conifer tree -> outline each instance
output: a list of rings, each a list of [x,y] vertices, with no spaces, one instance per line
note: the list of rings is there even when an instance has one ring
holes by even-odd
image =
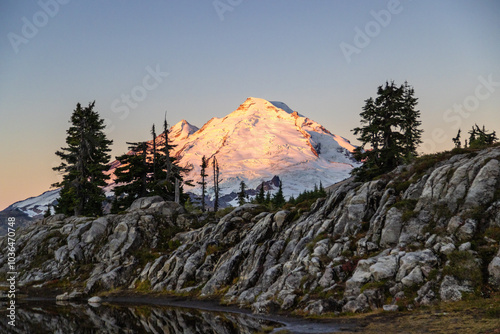
[[[246,201],[246,185],[244,181],[241,181],[240,184],[240,190],[238,194],[238,203],[241,207]]]
[[[150,183],[148,177],[151,167],[147,160],[148,148],[147,142],[143,142],[133,143],[127,142],[132,154],[124,154],[115,158],[121,163],[120,167],[116,168],[115,173],[116,178],[115,182],[118,186],[114,189],[116,200],[113,204],[112,212],[116,213],[129,207],[135,199],[148,196],[149,195]]]
[[[284,197],[282,188],[282,184],[281,180],[280,180],[278,192],[274,195],[272,202],[275,207],[278,208],[283,206],[286,202],[285,198]]]
[[[104,130],[104,120],[100,118],[98,112],[94,111],[95,101],[84,108],[78,103],[70,119],[71,125],[67,132],[66,142],[67,146],[54,153],[63,160],[60,166],[52,168],[63,173],[63,180],[52,185],[58,187],[62,187],[58,204],[55,209],[57,213],[91,216],[102,215],[102,203],[106,199],[102,189],[106,184],[106,180],[110,178],[103,173],[108,167],[110,147],[112,141],[107,139]]]
[[[46,218],[50,217],[51,215],[51,205],[49,204],[46,212],[45,212],[43,217]]]
[[[453,143],[455,144],[455,148],[460,148],[461,146],[460,135],[461,137],[461,129],[459,129],[456,137],[452,139]]]
[[[322,198],[323,197],[327,195],[326,191],[323,186],[322,182],[320,181],[319,190],[319,194]]]
[[[475,124],[469,132],[470,135],[469,140],[469,146],[472,148],[479,148],[490,145],[496,142],[498,139],[496,136],[496,132],[494,131],[490,133],[485,129],[484,124],[481,130],[477,124]]]
[[[170,182],[172,174],[173,174],[172,165],[172,161],[170,156],[170,152],[175,146],[171,145],[170,142],[168,135],[169,131],[168,130],[168,124],[165,116],[164,123],[164,136],[165,140],[162,152],[163,152],[164,158],[164,163],[163,167],[165,171],[166,169],[166,174],[165,178],[166,182]]]
[[[156,136],[155,126],[153,123],[151,132],[152,138],[152,176],[153,182],[156,182],[157,178],[158,175],[156,166],[157,162],[158,155],[157,151],[156,142]]]
[[[265,202],[263,203],[267,204],[271,203],[271,196],[270,191],[267,191],[265,199]]]
[[[148,147],[148,188],[149,192],[148,195],[157,195],[162,197],[166,199],[168,198],[168,192],[164,184],[164,180],[166,177],[166,173],[162,167],[162,163],[164,163],[164,159],[162,159],[162,151],[158,148],[156,129],[153,123],[151,132],[152,138],[153,138]]]
[[[201,182],[197,183],[202,186],[201,203],[201,208],[202,212],[206,212],[205,196],[206,198],[206,184],[207,186],[206,177],[208,176],[206,173],[206,169],[208,165],[208,164],[206,159],[204,155],[202,158],[202,162],[200,166],[201,168],[200,177],[201,175]]]
[[[177,199],[182,203],[184,200],[183,188],[182,183],[189,184],[185,182],[180,174],[185,172],[185,169],[180,167],[177,162],[177,160],[171,153],[172,149],[174,149],[176,145],[172,145],[168,135],[169,135],[167,119],[165,118],[163,126],[164,130],[164,142],[161,151],[162,155],[160,156],[158,165],[161,165],[161,175],[163,175],[158,184],[161,189],[160,194],[165,200],[173,201]],[[178,197],[174,195],[178,193]]]
[[[221,180],[220,177],[220,171],[218,161],[215,155],[214,154],[212,163],[213,167],[214,189],[214,212],[217,212],[219,208],[220,184]]]
[[[400,144],[402,148],[402,158],[404,163],[407,163],[417,156],[417,148],[422,142],[421,138],[423,131],[419,127],[421,126],[420,115],[420,111],[415,109],[418,103],[418,99],[414,97],[414,88],[410,86],[406,81],[401,87],[403,89],[401,105],[399,111],[401,114],[401,122],[399,126],[403,135],[403,138]]]
[[[354,135],[359,135],[358,140],[363,144],[354,151],[355,159],[364,161],[363,165],[352,172],[357,178],[363,180],[369,180],[376,176],[387,172],[399,165],[410,160],[417,155],[416,149],[421,142],[422,131],[418,128],[421,123],[419,119],[421,111],[415,110],[417,99],[413,97],[415,91],[406,83],[398,87],[393,83],[386,82],[385,86],[379,86],[376,99],[370,98],[366,100],[361,114],[363,126],[353,129]],[[365,149],[366,144],[371,147]]]
[[[260,186],[259,192],[257,196],[256,197],[256,202],[259,204],[264,204],[265,202],[265,197],[264,182],[262,182]]]

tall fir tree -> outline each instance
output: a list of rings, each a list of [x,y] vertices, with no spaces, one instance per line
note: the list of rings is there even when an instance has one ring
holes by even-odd
[[[191,185],[184,180],[181,174],[185,172],[185,169],[180,167],[177,160],[171,153],[176,145],[172,145],[169,136],[168,124],[165,116],[163,127],[164,141],[163,146],[161,149],[161,155],[159,159],[159,164],[161,167],[163,177],[161,179],[158,183],[162,190],[160,195],[166,200],[172,201],[179,200],[179,202],[184,202],[185,198],[183,191],[183,183]]]
[[[214,155],[212,160],[213,172],[214,193],[214,212],[217,212],[219,208],[220,184],[221,181],[220,176],[220,170],[219,166],[218,161],[215,155]]]
[[[418,103],[418,99],[414,97],[414,88],[412,87],[406,81],[402,86],[403,93],[402,94],[401,105],[399,110],[401,114],[401,121],[400,128],[403,135],[402,140],[400,144],[402,148],[402,154],[403,162],[407,163],[417,156],[417,148],[422,142],[421,138],[423,130],[419,128],[421,126],[420,115],[420,111],[415,109]]]
[[[202,162],[200,166],[201,168],[200,174],[201,178],[201,181],[197,183],[202,186],[202,192],[200,200],[201,200],[201,208],[202,212],[206,212],[206,205],[205,201],[206,195],[206,184],[207,186],[206,178],[209,174],[206,174],[206,169],[208,165],[208,164],[207,160],[205,156],[202,157]]]
[[[100,118],[98,112],[94,110],[95,101],[84,108],[78,103],[70,119],[71,126],[67,131],[66,146],[55,153],[63,162],[53,169],[63,173],[63,180],[52,185],[56,187],[62,187],[58,204],[55,208],[57,213],[91,216],[102,215],[102,205],[105,199],[102,187],[106,186],[106,180],[110,178],[103,173],[108,167],[110,147],[112,141],[108,140],[104,132],[105,127],[104,120]]]
[[[153,123],[151,131],[152,139],[151,145],[152,147],[152,159],[151,157],[152,163],[152,175],[151,177],[154,184],[157,181],[158,173],[157,169],[158,155],[156,143],[156,139],[157,135],[156,134],[155,126]]]
[[[457,133],[457,136],[453,138],[452,139],[453,142],[455,146],[455,148],[461,148],[461,143],[460,139],[461,135],[461,129],[459,129]]]
[[[264,203],[266,204],[270,204],[271,202],[271,195],[269,189],[266,194],[265,200]]]
[[[286,202],[286,201],[283,194],[282,184],[281,180],[280,180],[278,192],[273,196],[272,203],[275,207],[275,208],[279,208],[283,206]]]
[[[355,169],[353,173],[358,179],[367,180],[391,170],[397,166],[410,160],[417,155],[416,149],[421,142],[422,130],[418,127],[422,124],[419,120],[420,112],[415,109],[418,100],[414,96],[414,89],[406,83],[398,87],[393,83],[386,82],[385,86],[379,86],[376,99],[370,98],[366,100],[361,115],[361,122],[363,126],[353,129],[354,135],[359,135],[358,140],[363,144],[354,151],[355,159],[365,162],[362,166]],[[368,144],[370,148],[365,149]]]
[[[246,203],[246,189],[247,187],[244,181],[241,181],[240,184],[240,189],[238,193],[238,203],[240,207]]]
[[[149,187],[150,181],[148,177],[150,173],[151,166],[147,159],[148,151],[148,146],[147,142],[141,142],[137,143],[127,143],[132,154],[124,154],[115,158],[122,164],[115,171],[116,178],[115,182],[117,185],[114,190],[116,199],[113,204],[112,208],[112,212],[115,213],[122,211],[130,206],[135,199],[148,196],[150,185]]]
[[[256,203],[260,204],[264,204],[265,202],[265,191],[264,187],[265,183],[263,182],[262,182],[259,189],[259,192],[256,197]]]

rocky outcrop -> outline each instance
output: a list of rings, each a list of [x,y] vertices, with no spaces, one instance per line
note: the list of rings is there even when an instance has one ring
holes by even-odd
[[[254,312],[270,312],[276,310],[297,310],[311,314],[330,312],[360,312],[378,308],[394,311],[398,308],[432,304],[439,300],[451,301],[460,300],[466,293],[479,293],[484,282],[489,282],[491,288],[500,289],[500,147],[480,151],[429,157],[370,183],[358,183],[351,180],[334,187],[328,197],[317,201],[308,212],[299,215],[295,209],[272,212],[258,205],[247,204],[235,209],[218,221],[206,221],[188,214],[179,205],[156,198],[138,199],[125,214],[101,217],[96,219],[54,216],[18,232],[18,263],[21,284],[38,284],[55,280],[69,280],[85,294],[118,288],[187,293],[202,297],[219,297],[225,302],[252,308]],[[6,257],[0,257],[0,264],[5,265]]]

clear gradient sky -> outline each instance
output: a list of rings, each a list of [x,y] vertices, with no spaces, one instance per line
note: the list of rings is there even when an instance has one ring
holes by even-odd
[[[174,124],[183,119],[200,127],[212,117],[221,117],[233,111],[249,96],[285,102],[293,109],[322,124],[332,132],[358,143],[350,130],[359,125],[359,114],[366,98],[376,95],[376,88],[388,79],[400,84],[406,80],[414,87],[424,131],[421,152],[428,153],[452,148],[451,138],[455,136],[459,127],[465,132],[476,122],[500,133],[500,1],[472,0],[426,1],[408,0],[372,1],[298,0],[159,0],[141,1],[47,0],[34,1],[2,0],[0,8],[0,208],[46,191],[60,177],[51,169],[60,163],[54,152],[64,145],[69,118],[77,102],[86,105],[95,99],[96,108],[109,125],[108,137],[114,140],[113,157],[127,151],[126,142],[149,139],[150,126],[154,123],[159,127],[167,109],[169,123]]]

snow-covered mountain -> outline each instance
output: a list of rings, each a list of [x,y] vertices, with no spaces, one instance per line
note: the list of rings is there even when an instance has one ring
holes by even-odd
[[[270,180],[277,175],[282,182],[285,196],[296,195],[306,189],[311,189],[321,181],[324,186],[331,185],[348,177],[351,170],[356,163],[351,154],[355,147],[346,139],[333,134],[318,123],[294,111],[284,103],[250,97],[233,112],[222,118],[213,118],[199,129],[184,120],[172,127],[169,132],[169,138],[175,146],[173,154],[179,159],[179,165],[191,169],[184,179],[193,180],[195,185],[201,180],[201,161],[203,156],[211,160],[215,155],[219,163],[222,181],[220,185],[222,195],[238,193],[241,180],[251,189],[255,189],[263,182],[268,182],[272,192],[277,189]],[[211,182],[212,170],[208,168],[208,196],[213,198],[213,191]],[[185,191],[198,195],[202,194],[200,186],[192,188],[186,187]],[[164,135],[157,137],[157,144],[164,142]],[[116,162],[110,172],[117,167]]]
[[[285,196],[296,195],[305,189],[311,189],[315,183],[319,185],[320,181],[326,186],[347,178],[355,162],[351,154],[355,147],[347,140],[331,133],[318,123],[293,111],[283,102],[272,102],[257,98],[250,97],[233,112],[223,118],[212,118],[199,130],[191,134],[181,142],[172,141],[177,145],[175,154],[180,160],[180,166],[188,166],[193,169],[186,178],[200,181],[200,167],[202,156],[209,158],[216,156],[220,166],[222,180],[221,189],[223,193],[238,192],[240,181],[244,181],[249,187],[254,189],[264,181],[271,180],[276,174],[282,180]],[[200,189],[196,188],[192,192],[200,195]]]
[[[28,199],[16,202],[0,212],[0,217],[2,222],[7,222],[7,217],[16,217],[16,227],[19,227],[37,218],[43,217],[44,213],[48,210],[49,206],[55,205],[59,196],[59,188],[54,190],[47,191],[38,196],[29,198]],[[0,225],[0,236],[6,234],[7,230],[7,226],[6,223]]]
[[[357,164],[351,153],[355,148],[347,139],[333,134],[318,123],[292,110],[285,103],[250,97],[233,112],[222,118],[213,118],[200,128],[194,126],[183,120],[169,129],[169,138],[175,146],[173,154],[179,159],[179,165],[191,169],[184,179],[192,180],[195,185],[200,181],[201,160],[203,156],[211,160],[216,155],[219,164],[222,181],[220,185],[221,197],[225,195],[225,202],[235,204],[234,198],[239,189],[240,182],[244,181],[249,189],[256,189],[262,182],[266,182],[266,188],[273,192],[277,190],[277,176],[282,182],[285,196],[297,195],[304,190],[312,188],[321,181],[325,187],[349,177],[350,172]],[[46,211],[49,204],[55,203],[59,190],[51,190],[39,196],[15,203],[2,212],[16,212],[30,218],[39,217]],[[110,183],[105,189],[108,196],[113,195],[114,181],[114,170],[120,165],[119,161],[112,161],[108,173],[111,177]],[[208,196],[213,198],[212,179],[212,169],[208,168]],[[185,187],[185,191],[197,195],[201,194],[201,187]],[[159,135],[156,140],[159,145],[164,141],[164,135]]]

